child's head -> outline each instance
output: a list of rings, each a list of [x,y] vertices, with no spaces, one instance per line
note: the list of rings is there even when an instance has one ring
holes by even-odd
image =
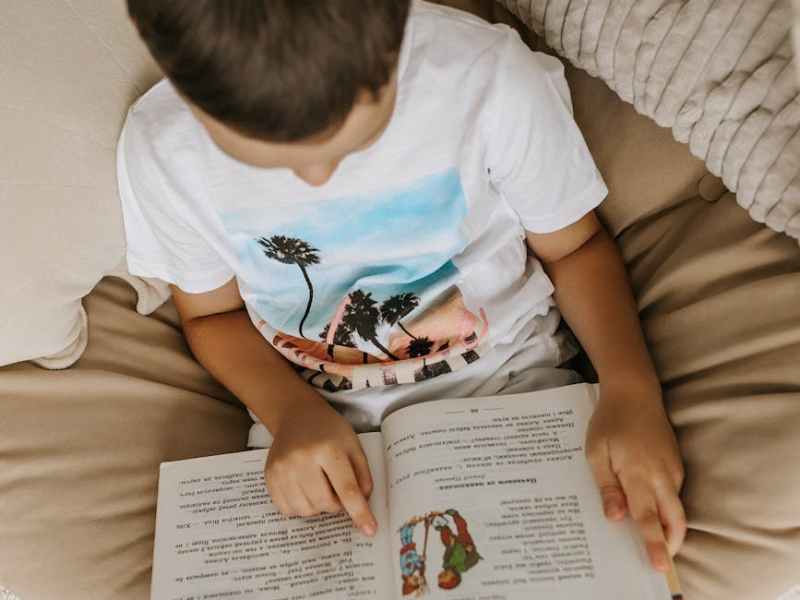
[[[392,115],[396,89],[395,72],[411,0],[128,0],[129,13],[157,62],[218,145],[236,159],[265,168],[287,167],[312,185],[325,183],[345,155],[366,147],[380,135]]]

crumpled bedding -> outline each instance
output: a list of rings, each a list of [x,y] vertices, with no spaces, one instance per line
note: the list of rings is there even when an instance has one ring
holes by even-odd
[[[664,127],[671,127],[675,138],[688,144],[693,154],[704,160],[709,170],[721,178],[754,220],[800,240],[800,101],[791,40],[792,8],[789,0],[498,0],[543,38],[548,45],[578,67],[602,78],[620,97]]]

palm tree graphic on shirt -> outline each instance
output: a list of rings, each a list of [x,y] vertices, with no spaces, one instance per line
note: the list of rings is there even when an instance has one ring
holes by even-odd
[[[381,344],[377,337],[377,328],[380,322],[381,314],[376,301],[372,299],[372,293],[356,290],[349,294],[349,301],[342,317],[342,322],[349,329],[365,340],[370,342],[379,349],[387,356],[393,360],[399,360],[388,349]]]
[[[412,293],[403,293],[392,296],[382,303],[380,311],[383,320],[392,326],[397,325],[411,340],[406,351],[409,358],[419,357],[423,357],[429,354],[432,350],[434,342],[427,337],[419,337],[410,332],[402,323],[402,319],[419,306],[420,298],[416,295]]]
[[[255,240],[263,249],[264,254],[269,258],[285,264],[294,264],[299,267],[303,275],[309,291],[307,306],[298,328],[300,336],[307,339],[303,332],[303,326],[309,314],[313,301],[313,287],[306,268],[320,263],[319,251],[308,243],[297,238],[293,238],[280,235],[274,235],[268,239],[264,237]]]
[[[350,347],[355,347],[355,344],[352,339],[352,331],[348,326],[343,323],[340,323],[335,332],[332,345],[338,345]],[[331,324],[329,322],[319,335],[320,339],[327,340],[329,333]],[[331,351],[329,348],[329,354]]]
[[[422,337],[420,338],[414,338],[409,344],[407,350],[408,355],[410,358],[427,356],[431,351],[435,343],[427,337]]]
[[[348,294],[346,307],[336,329],[332,344],[328,344],[328,355],[333,357],[333,345],[355,347],[352,335],[356,335],[372,344],[392,360],[400,360],[378,340],[377,329],[382,322],[398,327],[412,339],[405,352],[409,358],[424,357],[431,353],[434,343],[428,336],[418,337],[406,328],[402,320],[420,305],[420,298],[414,293],[402,293],[391,296],[380,304],[372,298],[372,293],[358,289]],[[313,285],[308,273],[308,267],[320,264],[319,250],[302,239],[280,235],[255,239],[266,257],[284,264],[298,266],[308,287],[308,302],[298,327],[299,335],[307,340],[303,328],[312,308],[314,297]],[[329,323],[319,335],[320,339],[327,339],[331,324]],[[367,363],[367,356],[364,352],[364,362]]]
[[[333,343],[327,344],[327,353],[329,357],[334,358],[334,352],[335,346],[344,346],[352,348],[356,347],[355,343],[352,338],[353,332],[346,323],[340,322],[334,333]],[[331,323],[328,323],[321,332],[319,336],[323,341],[327,341],[330,330]],[[364,365],[368,363],[368,354],[362,351],[363,361]]]
[[[412,293],[403,293],[392,296],[382,303],[380,310],[383,320],[393,326],[396,324],[413,340],[418,338],[406,329],[401,320],[419,306],[420,301],[419,297]]]

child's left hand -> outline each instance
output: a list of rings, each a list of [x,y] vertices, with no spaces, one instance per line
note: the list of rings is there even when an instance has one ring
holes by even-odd
[[[664,410],[660,388],[653,386],[632,386],[624,384],[605,384],[601,382],[599,403],[590,422],[586,443],[586,453],[599,487],[606,517],[612,520],[621,520],[628,512],[636,523],[643,537],[651,563],[660,571],[668,571],[670,563],[668,553],[674,556],[683,542],[686,532],[686,518],[679,496],[684,476],[683,467],[675,435]]]

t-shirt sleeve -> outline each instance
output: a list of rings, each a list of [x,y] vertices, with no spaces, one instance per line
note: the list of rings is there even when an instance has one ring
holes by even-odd
[[[156,278],[172,284],[188,293],[204,293],[221,287],[235,275],[201,231],[199,215],[193,214],[188,201],[171,180],[163,158],[156,153],[148,128],[135,117],[132,109],[123,128],[117,147],[117,178],[127,244],[126,256],[130,273],[139,276]]]
[[[492,184],[518,214],[525,229],[535,233],[549,233],[563,228],[577,221],[601,203],[607,194],[607,189],[573,118],[570,94],[561,62],[551,56],[532,52],[522,41],[516,32],[510,32],[500,57],[491,96],[492,110],[487,146],[487,166]]]

